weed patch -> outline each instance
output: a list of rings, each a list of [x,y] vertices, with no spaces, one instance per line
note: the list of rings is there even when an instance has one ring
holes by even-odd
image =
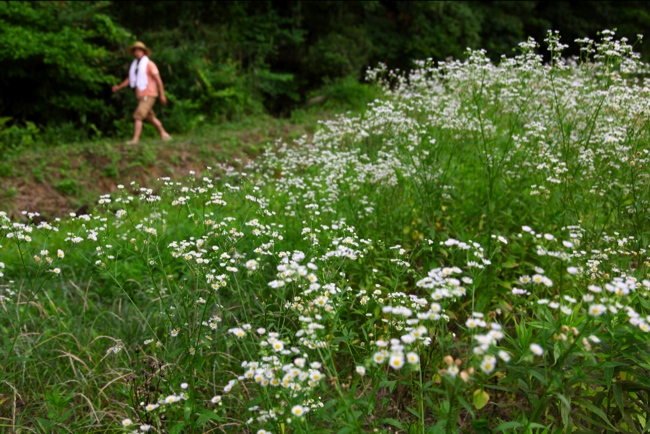
[[[470,52],[467,61],[423,62],[408,77],[379,68],[369,72],[383,95],[361,112],[323,121],[313,137],[303,136],[289,144],[281,140],[254,160],[241,153],[228,164],[193,161],[184,152],[173,155],[186,165],[183,179],[163,176],[155,183],[126,182],[99,197],[96,208],[50,222],[31,212],[20,222],[0,212],[0,266],[4,369],[2,395],[15,403],[0,410],[13,429],[132,430],[164,432],[385,432],[430,433],[483,432],[644,432],[648,420],[650,303],[648,192],[648,89],[632,74],[643,69],[630,45],[604,30],[601,42],[583,40],[583,59],[564,60],[558,34],[550,33],[546,41],[554,61],[545,66],[533,40],[520,44],[520,54],[494,65],[482,50]],[[218,153],[201,155],[218,161]]]

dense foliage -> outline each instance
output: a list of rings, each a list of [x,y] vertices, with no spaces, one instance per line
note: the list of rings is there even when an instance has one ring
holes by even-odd
[[[127,135],[134,99],[128,91],[112,96],[108,88],[125,77],[130,60],[125,48],[137,38],[153,48],[153,58],[159,65],[172,101],[160,114],[171,132],[179,132],[243,114],[266,111],[273,114],[286,114],[299,105],[324,99],[358,106],[362,92],[354,81],[363,78],[364,70],[381,62],[391,68],[412,69],[414,59],[444,60],[448,57],[463,58],[466,48],[486,48],[493,61],[529,35],[541,40],[548,29],[560,30],[569,42],[580,36],[595,37],[598,29],[618,27],[620,35],[633,40],[650,25],[650,6],[645,2],[588,1],[580,2],[525,1],[521,2],[481,1],[403,2],[395,1],[340,2],[336,1],[170,2],[55,1],[51,2],[1,2],[0,11],[0,143],[16,147],[40,140],[52,143],[105,134]]]
[[[39,127],[48,126],[49,131],[54,133],[81,127],[91,128],[108,125],[116,115],[114,107],[107,103],[107,88],[115,81],[110,71],[120,60],[115,51],[131,36],[105,13],[105,3],[63,2],[0,2],[0,151],[3,142],[15,145],[29,145],[34,139]],[[27,122],[24,132],[16,128],[8,128],[15,121]]]
[[[0,212],[0,326],[2,334],[0,385],[0,420],[12,430],[64,431],[310,433],[404,432],[409,433],[567,433],[571,432],[632,433],[647,432],[650,415],[650,260],[649,120],[650,88],[636,74],[646,69],[630,45],[604,30],[600,40],[581,39],[582,57],[578,62],[561,57],[566,48],[554,32],[547,36],[550,64],[546,64],[533,40],[518,44],[519,55],[492,63],[483,50],[470,51],[467,60],[421,61],[407,76],[378,67],[369,74],[385,93],[361,114],[349,114],[324,123],[316,136],[270,147],[263,158],[233,166],[214,164],[180,182],[162,178],[158,187],[129,184],[99,198],[97,210],[58,221],[13,221]]]

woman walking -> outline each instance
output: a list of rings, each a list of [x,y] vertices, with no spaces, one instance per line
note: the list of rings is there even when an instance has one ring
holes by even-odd
[[[129,72],[129,77],[119,84],[112,87],[114,93],[128,86],[135,89],[136,96],[138,100],[138,106],[133,116],[134,120],[134,134],[132,140],[125,143],[130,144],[134,144],[138,143],[142,131],[144,119],[149,122],[158,130],[162,140],[170,140],[171,136],[165,131],[163,126],[160,121],[156,118],[153,108],[157,97],[160,96],[160,101],[164,106],[167,102],[163,85],[157,66],[149,58],[151,51],[146,47],[144,43],[138,41],[129,47],[128,51],[135,58],[131,65]]]

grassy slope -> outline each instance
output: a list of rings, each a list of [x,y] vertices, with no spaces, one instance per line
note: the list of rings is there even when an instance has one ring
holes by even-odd
[[[0,158],[0,211],[6,211],[15,219],[22,211],[37,212],[48,217],[59,217],[78,210],[84,210],[96,202],[99,195],[114,191],[119,183],[125,184],[134,181],[143,186],[160,177],[175,177],[185,175],[191,170],[200,173],[207,165],[221,163],[232,163],[254,157],[264,150],[264,146],[279,139],[286,141],[314,132],[319,119],[328,118],[327,113],[312,112],[290,119],[278,119],[267,116],[256,116],[222,125],[208,126],[187,135],[178,135],[170,142],[143,138],[138,145],[125,145],[123,140],[102,140],[84,143],[62,144],[56,147],[37,147]]]

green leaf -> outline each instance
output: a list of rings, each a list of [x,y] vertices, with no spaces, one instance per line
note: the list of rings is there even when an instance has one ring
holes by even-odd
[[[493,431],[494,433],[511,429],[518,428],[522,427],[522,424],[516,421],[508,421],[510,422],[505,422],[500,425]]]
[[[562,353],[562,348],[559,342],[556,342],[553,348],[554,364],[556,364]]]
[[[474,391],[473,396],[473,401],[475,408],[479,409],[479,410],[485,407],[489,401],[490,397],[490,396],[486,391],[481,389],[478,389]]]
[[[562,394],[558,392],[553,393],[558,397],[563,404],[570,408],[571,406],[570,401]]]
[[[571,410],[571,405],[569,400],[562,394],[558,392],[555,392],[555,395],[560,399],[561,403],[560,411],[563,425],[565,429],[569,426],[571,418],[570,416]]]
[[[483,430],[488,428],[489,424],[487,420],[485,419],[476,419],[478,420],[473,420],[471,423],[472,428],[476,430]]]
[[[378,387],[380,388],[383,387],[388,387],[390,392],[391,392],[395,389],[396,385],[396,380],[388,381],[389,380],[384,380],[380,382]]]
[[[422,417],[420,413],[416,410],[412,408],[408,407],[407,410],[417,418],[420,419]]]
[[[395,427],[399,429],[403,430],[405,429],[401,422],[398,421],[398,420],[391,418],[385,418],[380,421],[381,424],[387,424]]]
[[[169,433],[172,434],[181,434],[186,424],[185,422],[179,422],[170,429]]]
[[[498,281],[497,284],[502,287],[510,290],[512,289],[512,285],[510,282],[506,281]]]
[[[613,386],[613,392],[616,403],[619,408],[621,412],[621,414],[625,414],[624,406],[624,402],[622,392],[622,385],[618,383],[614,383]]]
[[[606,385],[609,387],[611,385],[614,374],[614,367],[604,367],[603,371],[605,378]]]
[[[352,340],[353,340],[356,335],[356,334],[353,333],[338,337],[332,340],[331,343],[334,344],[345,341]]]
[[[213,411],[207,409],[203,409],[198,413],[200,414],[197,420],[197,425],[202,425],[206,423],[211,420],[218,422],[222,422],[223,418]]]
[[[45,429],[49,428],[53,426],[53,423],[46,419],[38,417],[36,417],[36,419],[40,426]]]
[[[471,405],[461,396],[456,397],[466,411],[467,410],[470,416],[473,418],[475,417],[475,414]]]
[[[582,406],[583,406],[590,411],[600,417],[602,421],[606,423],[610,428],[615,428],[611,423],[603,411],[599,408],[586,399],[580,399],[579,401],[575,400],[580,403],[578,404]]]
[[[536,370],[532,370],[532,368],[529,372],[530,375],[535,378],[539,380],[542,385],[547,385],[547,381],[543,374]]]

